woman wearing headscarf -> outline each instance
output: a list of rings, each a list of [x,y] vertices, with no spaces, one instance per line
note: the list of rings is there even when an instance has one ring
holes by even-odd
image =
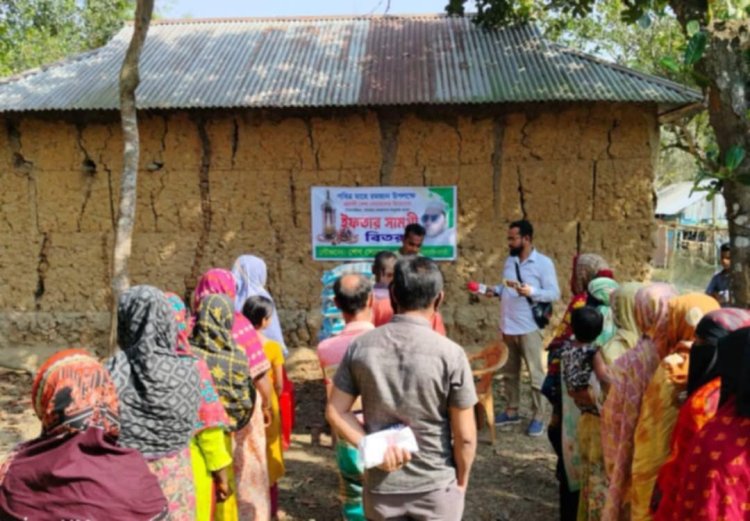
[[[190,444],[191,460],[195,485],[196,503],[196,521],[209,521],[213,519],[214,503],[226,501],[234,488],[230,485],[229,472],[232,462],[231,452],[227,448],[225,433],[230,427],[230,420],[220,400],[208,365],[202,357],[196,355],[194,359],[200,378],[200,392],[201,400],[198,412],[198,418]],[[176,351],[184,355],[193,355],[189,340],[190,330],[186,307],[178,295],[169,292],[164,294],[172,308],[178,331]],[[226,334],[231,336],[231,322]]]
[[[718,362],[721,385],[719,409],[694,438],[685,455],[684,471],[678,485],[674,508],[669,519],[682,521],[697,520],[750,520],[750,328],[746,327],[733,332],[719,341]]]
[[[659,344],[661,361],[645,392],[634,436],[634,450],[632,470],[631,513],[633,521],[651,520],[650,505],[655,483],[659,470],[666,460],[670,451],[670,442],[681,403],[680,396],[686,389],[688,364],[696,326],[705,314],[720,308],[718,302],[708,295],[695,293],[676,297],[669,302],[664,327],[665,341]]]
[[[643,394],[661,359],[657,345],[660,341],[659,326],[666,316],[668,302],[678,294],[671,285],[658,283],[644,287],[635,294],[635,320],[641,335],[636,346],[620,356],[609,369],[610,385],[601,413],[602,447],[606,472],[609,483],[602,519],[607,520],[629,519],[630,509],[627,499],[631,483],[631,477],[634,436]]]
[[[108,373],[96,359],[82,349],[70,349],[55,354],[42,365],[34,380],[31,397],[35,413],[42,423],[42,433],[38,438],[17,446],[0,468],[0,519],[58,520],[63,519],[124,519],[144,521],[168,518],[167,502],[157,480],[138,451],[120,447],[116,443],[120,432],[117,393]]]
[[[267,278],[267,266],[261,258],[251,255],[243,255],[238,257],[233,266],[232,271],[236,281],[237,289],[235,300],[235,311],[241,314],[244,304],[248,298],[254,296],[264,297],[270,300],[273,306],[273,312],[268,326],[263,332],[266,338],[277,343],[281,346],[284,360],[288,357],[288,350],[285,344],[276,305],[271,295],[266,288]],[[282,429],[282,446],[287,449],[291,441],[291,432],[294,424],[295,404],[294,386],[287,376],[286,368],[282,368],[281,387],[282,391],[279,395],[279,401]],[[445,335],[444,327],[441,334]]]
[[[590,282],[588,286],[588,294],[587,305],[594,307],[602,314],[603,320],[603,328],[601,333],[594,343],[599,347],[602,347],[616,334],[617,328],[614,322],[610,299],[612,294],[619,288],[619,284],[611,278],[607,277],[597,277]]]
[[[235,262],[232,269],[232,273],[236,281],[235,311],[242,312],[245,301],[252,296],[263,296],[273,301],[272,297],[265,287],[267,282],[267,265],[261,258],[251,255],[242,255]],[[274,303],[274,310],[269,325],[264,331],[265,336],[281,345],[285,357],[289,355],[284,340],[277,311]]]
[[[270,506],[269,485],[267,468],[265,432],[266,418],[270,420],[273,389],[268,374],[271,368],[270,363],[264,353],[257,333],[247,319],[239,312],[235,311],[232,329],[232,339],[246,354],[248,372],[261,399],[256,399],[249,424],[234,433],[233,462],[233,472],[237,488],[234,495],[217,510],[217,518],[221,520],[232,519],[234,503],[240,520],[270,519]],[[231,272],[221,269],[211,269],[204,274],[199,281],[193,296],[193,309],[198,310],[201,300],[209,295],[226,295],[233,303],[236,297],[236,282]]]
[[[691,349],[687,381],[687,400],[680,409],[672,438],[670,455],[659,472],[651,503],[652,512],[656,520],[670,520],[675,507],[675,494],[680,478],[687,470],[684,464],[687,451],[695,436],[716,413],[719,404],[721,383],[718,365],[718,342],[735,330],[750,325],[750,311],[731,308],[722,308],[703,317],[696,327],[695,340]]]
[[[200,401],[200,378],[193,358],[176,352],[177,328],[169,302],[161,291],[151,286],[134,286],[121,295],[118,302],[118,342],[121,350],[107,361],[106,366],[117,389],[121,416],[121,445],[136,449],[144,455],[151,470],[157,477],[169,504],[170,518],[174,520],[191,520],[195,518],[195,494],[189,444],[197,420]]]
[[[564,415],[563,428],[568,430],[563,433],[564,439],[576,437],[579,460],[579,475],[581,485],[577,517],[578,521],[599,520],[606,496],[607,484],[604,471],[601,441],[600,420],[592,395],[591,384],[587,390],[575,392],[568,390],[568,394],[574,398],[574,403],[570,403],[569,397],[563,397],[563,409]],[[587,305],[596,309],[602,316],[602,330],[593,343],[599,349],[615,335],[616,330],[610,305],[610,296],[620,286],[613,279],[606,277],[598,277],[589,282]],[[596,381],[594,374],[590,380]]]
[[[594,365],[597,385],[589,390],[591,405],[595,403],[600,410],[609,380],[608,367],[623,353],[635,346],[638,336],[634,310],[635,295],[643,286],[638,283],[626,283],[614,289],[609,297],[609,309],[600,311],[610,313],[615,333],[597,352],[594,359]],[[583,468],[583,489],[580,503],[578,519],[600,519],[606,500],[608,482],[604,468],[604,462],[601,439],[601,417],[594,414],[584,414],[579,423],[578,440]],[[595,279],[589,286],[590,292],[596,295],[598,302],[605,298],[611,283],[605,283],[592,288],[599,279]]]
[[[572,336],[571,317],[573,310],[585,306],[588,296],[588,284],[599,275],[611,275],[607,263],[601,256],[594,254],[582,254],[574,257],[571,278],[571,299],[561,322],[555,331],[555,336],[548,346],[548,368],[542,391],[552,404],[552,413],[547,432],[549,440],[558,457],[556,472],[559,484],[560,517],[562,521],[577,519],[579,485],[574,465],[565,466],[565,461],[575,462],[578,458],[574,441],[563,442],[562,412],[563,400],[559,351],[564,342]]]
[[[636,345],[640,336],[638,330],[635,317],[635,298],[638,291],[643,288],[643,284],[635,282],[629,282],[623,284],[613,292],[610,298],[612,317],[616,330],[614,336],[602,346],[599,352],[603,362],[607,366],[611,366],[618,358]]]

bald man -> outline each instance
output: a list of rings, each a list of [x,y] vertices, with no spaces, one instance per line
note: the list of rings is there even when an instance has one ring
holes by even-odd
[[[357,336],[374,328],[372,321],[372,310],[373,300],[371,283],[365,276],[355,273],[343,274],[334,284],[334,302],[341,312],[346,326],[339,335],[324,340],[318,345],[317,352],[328,391],[330,391],[330,380],[333,376],[351,341]]]
[[[323,373],[328,397],[331,394],[332,379],[351,342],[360,335],[374,329],[371,313],[373,301],[371,283],[364,275],[352,273],[343,275],[334,283],[334,299],[337,307],[341,310],[345,324],[343,331],[337,336],[326,339],[318,345],[317,353]],[[345,520],[365,520],[362,502],[362,490],[363,468],[357,448],[350,445],[342,439],[337,439],[335,449],[337,463],[344,492],[342,496],[342,515]],[[355,403],[352,409],[359,409],[359,403]]]

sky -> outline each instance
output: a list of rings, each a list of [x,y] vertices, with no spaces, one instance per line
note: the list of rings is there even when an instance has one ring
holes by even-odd
[[[156,0],[156,11],[164,18],[176,18],[259,17],[309,15],[344,15],[383,14],[389,0],[209,0]],[[443,13],[447,0],[390,0],[390,5],[389,14]]]

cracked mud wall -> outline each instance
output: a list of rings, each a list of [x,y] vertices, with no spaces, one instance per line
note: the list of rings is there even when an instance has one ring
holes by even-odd
[[[314,185],[459,185],[459,261],[442,265],[449,295],[443,312],[451,337],[468,344],[492,338],[497,328],[497,304],[477,301],[463,290],[466,279],[495,282],[506,254],[505,235],[508,222],[526,216],[535,224],[538,248],[556,260],[561,287],[566,288],[572,256],[578,251],[599,251],[609,259],[621,279],[645,277],[652,246],[652,181],[658,133],[654,107],[610,104],[531,106],[513,109],[450,111],[371,110],[291,114],[264,112],[142,114],[137,218],[130,271],[132,283],[150,283],[186,296],[195,282],[195,275],[212,266],[228,267],[239,254],[252,252],[267,259],[270,288],[277,300],[287,341],[292,345],[314,344],[318,325],[319,277],[331,264],[311,261],[309,188]],[[64,118],[26,117],[4,120],[0,141],[0,350],[21,346],[102,345],[106,337],[113,224],[119,195],[122,143],[118,120],[70,115]]]

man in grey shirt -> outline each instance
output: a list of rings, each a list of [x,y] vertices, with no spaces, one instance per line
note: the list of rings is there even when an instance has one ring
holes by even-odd
[[[416,437],[420,451],[412,455],[395,447],[389,448],[383,465],[366,471],[364,496],[366,517],[374,520],[397,519],[439,519],[447,521],[460,520],[463,513],[465,492],[476,449],[476,427],[473,410],[477,399],[470,367],[465,352],[460,346],[430,329],[431,320],[443,298],[443,278],[435,262],[427,258],[410,256],[400,259],[396,265],[390,294],[397,312],[391,322],[360,336],[352,342],[334,378],[334,388],[327,407],[327,419],[340,435],[357,447],[365,434],[380,431],[399,424],[410,426]],[[359,395],[363,401],[364,429],[350,412],[351,405]]]

